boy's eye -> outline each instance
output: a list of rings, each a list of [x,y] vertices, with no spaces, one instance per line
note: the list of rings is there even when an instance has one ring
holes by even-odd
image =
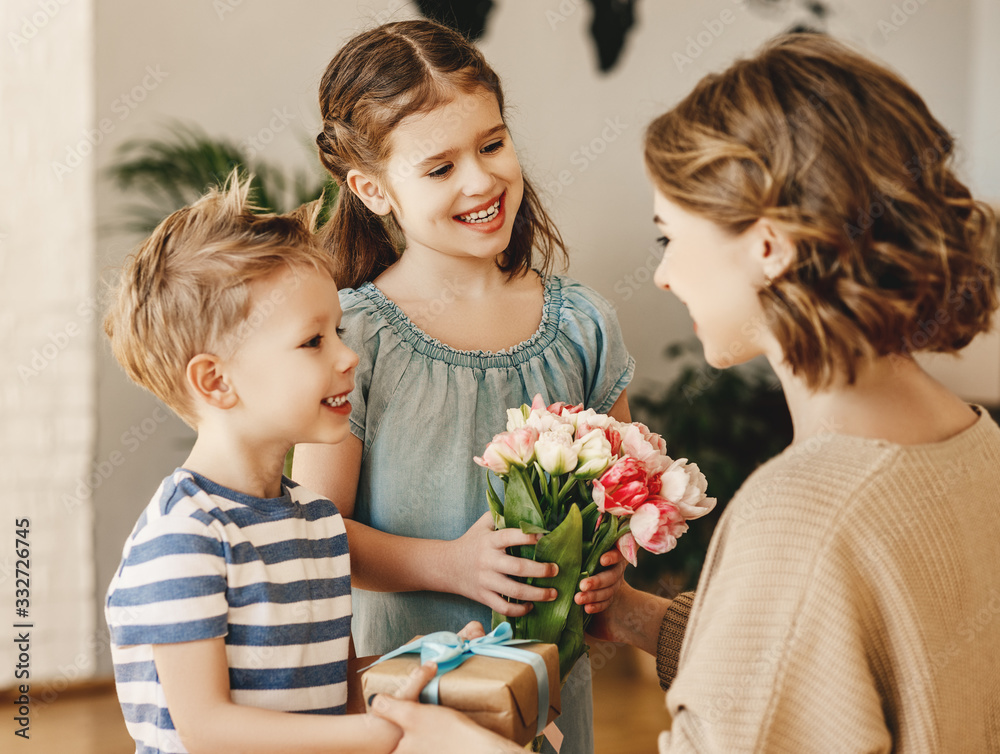
[[[662,249],[666,249],[669,243],[670,243],[670,239],[665,236],[662,236],[658,238],[657,237],[656,242]]]
[[[491,154],[500,150],[504,145],[504,139],[500,139],[487,145],[481,151],[487,154]]]
[[[323,340],[323,335],[316,335],[311,338],[302,344],[301,347],[306,348],[318,348]]]
[[[449,165],[444,165],[428,173],[428,177],[438,178],[442,178],[446,176],[452,169],[452,165],[448,164]]]

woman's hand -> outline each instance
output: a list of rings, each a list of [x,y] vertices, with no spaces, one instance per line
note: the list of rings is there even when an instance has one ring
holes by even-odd
[[[415,670],[401,690],[392,696],[379,694],[372,700],[371,709],[374,714],[402,728],[403,735],[394,754],[426,754],[431,751],[437,754],[469,754],[473,752],[488,752],[492,754],[523,754],[523,750],[512,742],[477,725],[464,715],[454,710],[439,706],[416,703],[420,691],[436,674],[436,666],[430,662]]]
[[[450,573],[454,574],[454,592],[470,598],[506,616],[522,616],[529,612],[534,601],[553,601],[558,596],[555,589],[527,585],[511,577],[534,578],[552,578],[558,573],[558,566],[509,555],[505,550],[510,547],[536,544],[539,538],[538,534],[526,534],[515,528],[495,530],[491,513],[487,512],[461,537],[449,543]],[[508,602],[505,597],[521,601]]]
[[[580,591],[573,597],[577,605],[584,605],[584,611],[589,614],[595,614],[607,610],[611,605],[617,592],[624,582],[624,575],[626,562],[621,554],[616,548],[603,554],[600,559],[600,564],[607,569],[596,573],[592,576],[581,580],[579,587]]]

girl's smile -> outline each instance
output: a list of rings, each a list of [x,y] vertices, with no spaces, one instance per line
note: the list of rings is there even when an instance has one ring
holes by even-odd
[[[472,230],[483,233],[492,233],[503,228],[506,217],[504,200],[507,192],[503,192],[495,201],[485,203],[471,210],[465,214],[454,216],[456,221],[470,227]]]
[[[379,197],[368,206],[381,214],[392,212],[405,237],[407,254],[442,254],[449,257],[486,259],[492,260],[509,246],[514,220],[523,197],[524,185],[519,163],[494,95],[484,89],[471,92],[455,91],[450,100],[432,109],[405,118],[395,127],[391,136],[392,150],[384,177],[380,182]]]

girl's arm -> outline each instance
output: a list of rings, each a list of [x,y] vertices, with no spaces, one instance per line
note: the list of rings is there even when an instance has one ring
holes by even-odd
[[[278,754],[282,752],[307,754],[364,752],[370,754],[393,751],[402,734],[395,725],[372,715],[314,715],[280,712],[235,704],[231,699],[225,640],[220,638],[153,646],[154,659],[172,721],[185,746],[191,754],[215,754],[226,751],[239,751],[245,754]],[[411,690],[407,687],[400,695],[407,696]]]
[[[510,577],[552,577],[558,572],[555,565],[510,556],[505,551],[508,547],[536,544],[538,536],[511,529],[494,531],[491,515],[487,513],[457,540],[435,540],[400,536],[386,533],[352,520],[361,462],[362,442],[352,435],[337,445],[298,445],[294,457],[294,479],[309,489],[331,499],[345,518],[351,556],[352,583],[362,589],[392,592],[425,590],[460,594],[508,616],[523,616],[535,601],[551,601],[557,597],[554,589],[529,586]],[[521,602],[508,602],[507,597]]]

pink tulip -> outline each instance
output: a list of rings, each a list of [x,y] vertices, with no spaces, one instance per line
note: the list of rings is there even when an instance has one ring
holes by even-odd
[[[508,474],[512,465],[524,468],[534,460],[535,451],[534,447],[539,435],[536,429],[527,426],[515,430],[499,434],[495,436],[484,452],[483,457],[475,457],[474,461],[479,465],[487,468],[499,476]]]
[[[688,520],[698,518],[712,511],[716,504],[716,499],[705,495],[707,488],[707,480],[696,463],[688,463],[686,457],[675,461],[659,476],[660,488],[658,494],[670,501],[677,507],[683,517]]]
[[[637,567],[637,553],[636,540],[630,531],[618,539],[616,546],[619,551],[622,555],[633,567]]]
[[[647,551],[657,554],[662,554],[676,547],[678,537],[687,531],[688,527],[683,517],[675,506],[662,498],[652,497],[637,509],[630,520],[630,529],[635,538],[637,544]]]
[[[619,515],[631,515],[649,496],[646,470],[642,463],[631,457],[624,457],[615,462],[600,478],[594,481],[593,490],[593,497],[599,511]]]

